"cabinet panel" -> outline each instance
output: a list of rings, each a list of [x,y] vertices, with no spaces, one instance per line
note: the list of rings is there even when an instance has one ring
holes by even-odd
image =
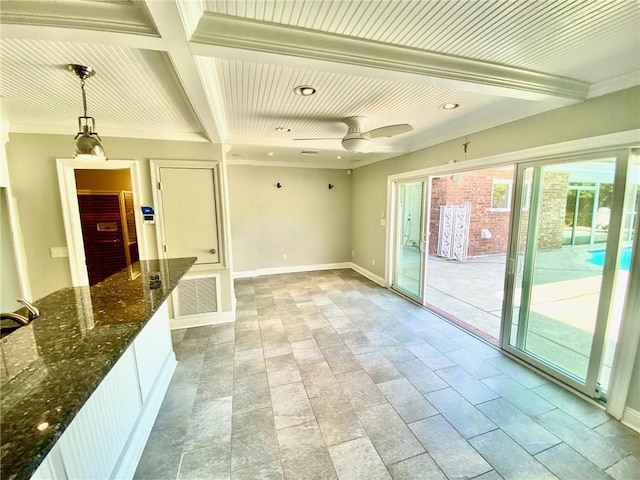
[[[133,349],[129,348],[123,355],[86,403],[61,437],[59,443],[69,479],[109,478],[137,420],[142,405],[137,375],[137,369]]]
[[[165,302],[154,315],[145,328],[138,336],[133,343],[143,404],[145,402],[150,391],[155,383],[159,373],[163,367],[165,360],[172,350],[171,336],[169,326],[169,316],[167,303]]]

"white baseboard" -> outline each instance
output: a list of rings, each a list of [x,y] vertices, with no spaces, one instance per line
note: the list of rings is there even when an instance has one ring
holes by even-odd
[[[234,279],[247,278],[251,278],[265,275],[269,275],[315,271],[325,270],[344,269],[351,268],[352,264],[349,262],[341,262],[343,263],[320,264],[282,267],[264,268],[254,270],[238,272],[234,272],[233,277]]]
[[[373,273],[354,263],[350,263],[350,268],[385,288],[389,287],[385,279]]]
[[[625,407],[621,422],[628,427],[640,433],[640,411],[635,410],[629,407]]]
[[[112,473],[112,478],[133,478],[135,472],[152,429],[158,414],[177,364],[176,358],[172,349],[165,359],[161,370],[142,407],[142,411],[137,421],[136,425],[123,449],[123,453]]]
[[[235,322],[235,309],[234,311],[218,312],[196,315],[192,315],[175,319],[175,318],[170,319],[170,329],[172,330],[195,327],[201,326],[231,323]]]

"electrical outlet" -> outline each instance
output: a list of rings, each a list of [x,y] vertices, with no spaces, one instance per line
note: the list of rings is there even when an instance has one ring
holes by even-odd
[[[282,256],[283,260],[287,260],[287,255],[285,252]]]
[[[375,259],[372,259],[372,266],[375,266]]]
[[[51,257],[55,258],[62,257],[68,257],[68,252],[67,247],[51,247],[50,249]]]
[[[353,249],[351,253],[352,257],[355,257],[355,252]]]

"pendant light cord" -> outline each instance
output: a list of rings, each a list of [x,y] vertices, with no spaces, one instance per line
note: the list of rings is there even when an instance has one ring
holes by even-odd
[[[84,116],[86,119],[87,115],[87,106],[85,90],[85,80],[83,79],[81,79],[81,85],[83,104]]]

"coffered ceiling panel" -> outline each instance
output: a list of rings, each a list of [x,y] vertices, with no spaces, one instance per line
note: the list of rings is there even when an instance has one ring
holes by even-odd
[[[474,1],[368,0],[364,1],[306,0],[205,0],[209,12],[298,27],[470,58],[595,82],[637,70],[640,64],[640,4],[637,0],[525,1],[502,0]],[[593,66],[605,62],[607,72]],[[618,58],[611,57],[612,50],[617,51]]]
[[[9,118],[14,127],[34,132],[45,130],[51,133],[73,133],[77,126],[77,117],[82,115],[82,98],[79,78],[65,67],[70,63],[89,65],[96,70],[97,74],[86,80],[88,115],[96,118],[97,130],[101,135],[116,135],[128,137],[157,137],[176,138],[201,139],[202,130],[165,55],[160,52],[131,49],[126,47],[27,39],[13,39],[1,38],[0,43],[2,50],[1,92],[3,118]]]
[[[394,144],[409,144],[409,139],[418,133],[488,107],[498,101],[497,97],[390,80],[283,66],[220,59],[214,61],[224,101],[228,133],[236,142],[257,143],[274,136],[276,127],[286,127],[292,129],[291,133],[278,133],[280,138],[290,140],[294,138],[335,137],[342,138],[348,129],[340,120],[346,117],[362,115],[370,118],[365,128],[369,130],[392,124],[410,123],[416,131],[394,137]],[[294,86],[311,85],[317,89],[317,93],[311,97],[302,97],[294,92]],[[443,111],[440,106],[449,102],[459,103],[461,107],[452,111]],[[376,145],[387,145],[389,140],[383,138],[375,140]],[[514,109],[526,102],[511,100]]]

